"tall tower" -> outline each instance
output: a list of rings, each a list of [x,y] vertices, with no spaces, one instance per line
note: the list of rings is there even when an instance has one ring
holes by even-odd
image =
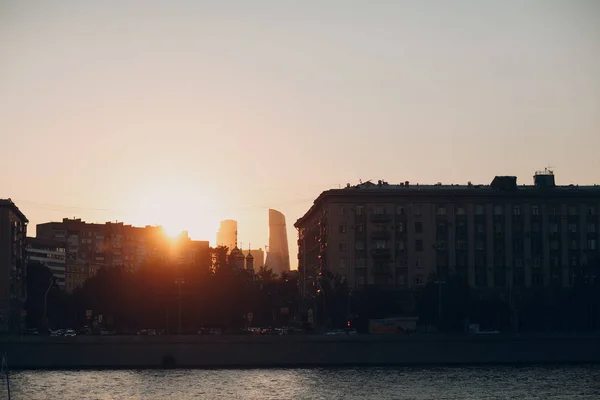
[[[216,246],[227,246],[229,251],[230,251],[237,246],[237,221],[233,220],[224,220],[220,222],[220,227],[217,233],[216,238]]]
[[[266,265],[273,270],[274,273],[279,274],[290,271],[290,263],[285,216],[280,212],[273,209],[269,209],[269,248],[267,252]]]

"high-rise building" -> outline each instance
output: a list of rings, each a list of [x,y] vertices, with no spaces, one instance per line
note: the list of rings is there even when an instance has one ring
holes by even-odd
[[[52,273],[56,280],[56,284],[62,289],[65,289],[66,275],[66,243],[52,240],[28,237],[26,238],[27,260],[29,262],[37,262],[47,267]]]
[[[26,298],[26,261],[25,242],[28,219],[10,199],[6,200],[0,199],[0,333],[13,333],[17,334],[25,329],[25,315],[23,311]]]
[[[299,268],[304,290],[313,290],[320,275],[329,273],[346,277],[351,288],[369,285],[411,289],[422,286],[433,274],[442,279],[450,274],[456,274],[474,288],[502,289],[546,287],[570,287],[576,279],[598,279],[597,270],[600,260],[599,246],[600,234],[600,186],[556,186],[554,174],[548,170],[535,173],[534,184],[517,186],[516,177],[497,176],[490,185],[412,185],[408,182],[393,184],[381,181],[325,191],[315,201],[312,207],[294,224],[299,232]]]
[[[289,250],[287,236],[285,217],[281,212],[273,209],[269,209],[269,247],[267,250],[267,258],[265,264],[272,269],[274,273],[279,274],[283,272],[288,272],[290,268]]]
[[[217,233],[216,238],[216,246],[224,246],[228,247],[229,252],[238,245],[237,240],[237,232],[238,230],[237,221],[233,220],[224,220],[220,222],[220,227]]]

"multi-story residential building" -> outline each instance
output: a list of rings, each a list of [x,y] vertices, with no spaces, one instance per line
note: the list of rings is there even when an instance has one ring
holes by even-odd
[[[294,224],[299,232],[299,270],[304,292],[311,290],[320,275],[328,272],[346,277],[351,287],[377,285],[402,289],[422,286],[433,274],[442,279],[455,273],[475,288],[526,288],[547,286],[568,287],[578,278],[592,280],[596,278],[591,268],[599,262],[600,186],[556,186],[553,173],[547,170],[534,175],[534,184],[517,186],[516,177],[497,176],[490,185],[412,185],[408,182],[393,184],[381,181],[325,191],[314,202],[313,206]]]
[[[18,333],[23,331],[25,327],[24,305],[26,300],[26,263],[25,242],[28,219],[10,199],[6,200],[0,199],[0,333]]]
[[[66,246],[65,242],[60,242],[52,240],[26,237],[27,262],[37,262],[42,264],[48,268],[56,279],[56,284],[63,289],[65,288],[66,266]]]

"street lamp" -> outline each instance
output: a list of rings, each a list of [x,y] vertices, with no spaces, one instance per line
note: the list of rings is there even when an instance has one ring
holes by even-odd
[[[44,296],[44,305],[43,310],[44,322],[44,326],[47,327],[48,326],[47,311],[47,297],[49,292],[52,288],[56,286],[56,277],[52,277],[50,281],[50,284],[47,289]]]
[[[178,335],[181,335],[181,285],[185,283],[185,280],[181,278],[175,280],[175,282],[178,286]]]

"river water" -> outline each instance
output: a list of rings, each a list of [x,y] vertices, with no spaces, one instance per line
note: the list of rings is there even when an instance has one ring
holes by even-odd
[[[17,371],[10,374],[10,387],[13,400],[60,399],[64,400],[117,399],[127,400],[166,399],[324,399],[520,399],[600,399],[600,366],[532,366],[526,367],[493,366],[487,367],[391,368],[340,368],[216,370],[97,370],[75,371]],[[6,398],[6,382],[1,383],[0,399]]]

